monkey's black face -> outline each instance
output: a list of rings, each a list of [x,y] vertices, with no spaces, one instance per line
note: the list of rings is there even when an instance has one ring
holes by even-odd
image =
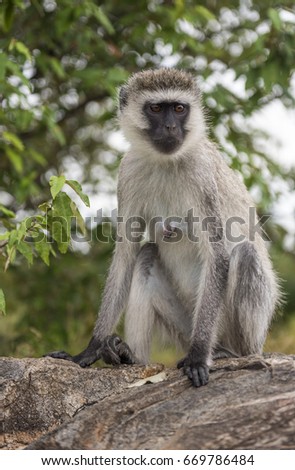
[[[147,133],[155,148],[160,152],[168,154],[172,153],[179,149],[183,142],[186,134],[185,124],[188,118],[190,109],[188,104],[177,102],[167,102],[153,103],[147,102],[144,106],[143,111],[149,123],[149,127]]]

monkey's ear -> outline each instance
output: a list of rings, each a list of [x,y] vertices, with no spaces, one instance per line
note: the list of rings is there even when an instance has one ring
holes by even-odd
[[[128,98],[127,90],[127,86],[122,86],[119,90],[119,108],[121,112],[126,105],[127,107],[127,101],[128,103],[127,96]]]

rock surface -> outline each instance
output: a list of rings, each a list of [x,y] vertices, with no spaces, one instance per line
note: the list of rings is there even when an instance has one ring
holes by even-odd
[[[50,358],[34,359],[22,359],[4,358],[0,359],[2,398],[4,406],[4,432],[1,444],[2,448],[55,449],[295,449],[295,356],[269,354],[262,356],[251,356],[246,358],[217,360],[212,367],[209,384],[198,389],[193,388],[187,378],[182,376],[182,372],[174,369],[166,369],[161,365],[108,368],[96,368],[82,369],[75,364]]]

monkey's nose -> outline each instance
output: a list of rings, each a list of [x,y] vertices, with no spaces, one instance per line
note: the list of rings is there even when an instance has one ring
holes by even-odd
[[[177,128],[176,127],[175,123],[166,123],[165,126],[168,131],[173,131]]]

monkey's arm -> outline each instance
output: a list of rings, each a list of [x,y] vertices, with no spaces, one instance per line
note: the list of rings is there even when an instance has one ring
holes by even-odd
[[[141,245],[137,242],[130,242],[123,237],[116,243],[116,247],[109,273],[106,283],[99,315],[94,329],[93,336],[89,344],[88,348],[93,349],[92,344],[101,344],[100,352],[100,356],[106,363],[113,364],[127,363],[128,364],[136,362],[136,359],[131,352],[127,344],[123,342],[117,335],[110,336],[127,304],[136,258]]]
[[[125,363],[131,364],[137,361],[127,344],[121,340],[117,335],[111,335],[126,305],[130,289],[134,267],[137,255],[140,249],[140,235],[134,240],[130,239],[131,234],[126,233],[126,221],[135,213],[130,206],[127,211],[121,203],[120,212],[124,223],[118,224],[118,232],[115,250],[104,290],[100,312],[96,322],[92,337],[86,349],[77,355],[73,356],[63,351],[52,352],[46,355],[56,358],[64,359],[78,363],[82,368],[90,365],[99,359],[103,359],[106,363],[113,364]],[[139,218],[135,220],[137,221],[143,234],[145,229],[143,218]]]

